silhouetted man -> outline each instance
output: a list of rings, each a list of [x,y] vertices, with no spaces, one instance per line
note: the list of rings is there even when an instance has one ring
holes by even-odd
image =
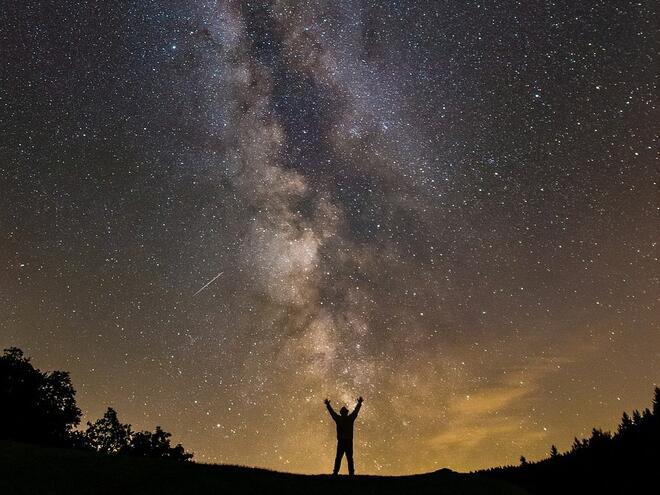
[[[337,414],[332,408],[328,399],[324,401],[329,412],[336,424],[337,434],[337,449],[334,467],[333,471],[333,475],[337,475],[340,468],[341,461],[344,454],[346,455],[348,465],[349,475],[354,475],[353,450],[353,426],[364,398],[359,397],[355,409],[349,414],[347,408],[343,406],[340,410],[340,414]]]

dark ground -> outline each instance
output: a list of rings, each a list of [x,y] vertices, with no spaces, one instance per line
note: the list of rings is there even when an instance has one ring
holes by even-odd
[[[490,479],[474,474],[460,474],[445,470],[422,475],[394,477],[364,476],[334,478],[327,475],[301,475],[281,473],[260,469],[222,465],[208,465],[124,456],[111,456],[67,449],[43,447],[20,443],[0,441],[0,493],[8,495],[19,494],[31,495],[66,494],[178,494],[182,493],[201,494],[205,493],[222,494],[311,494],[315,495],[388,494],[440,495],[503,494],[524,495],[529,493],[504,481]]]

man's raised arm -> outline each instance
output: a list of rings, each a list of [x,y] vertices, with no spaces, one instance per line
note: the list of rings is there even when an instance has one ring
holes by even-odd
[[[325,401],[324,402],[329,412],[333,419],[337,419],[339,416],[333,409],[330,404],[330,403],[329,399],[325,399]]]
[[[359,397],[357,401],[357,404],[355,408],[352,412],[350,416],[355,417],[357,417],[363,401],[363,397]]]

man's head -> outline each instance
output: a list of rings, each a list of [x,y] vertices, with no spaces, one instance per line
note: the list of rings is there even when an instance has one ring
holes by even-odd
[[[344,406],[342,406],[341,410],[340,408],[340,413],[342,416],[346,416],[348,413],[348,409]]]

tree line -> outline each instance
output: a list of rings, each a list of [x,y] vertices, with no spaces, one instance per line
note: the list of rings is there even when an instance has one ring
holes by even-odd
[[[103,416],[94,422],[87,422],[86,429],[79,429],[82,413],[76,404],[75,391],[68,372],[60,371],[44,372],[34,367],[30,361],[19,348],[13,347],[5,350],[0,360],[0,439],[88,450],[109,454],[121,454],[147,457],[166,458],[179,461],[187,461],[193,457],[181,444],[171,445],[171,435],[159,426],[153,431],[133,431],[130,424],[121,423],[115,410],[109,406]]]
[[[507,466],[489,469],[479,472],[486,475],[501,478],[525,487],[535,493],[634,493],[636,487],[655,477],[655,473],[660,465],[660,389],[656,385],[651,408],[646,408],[642,411],[634,410],[631,415],[624,411],[616,432],[604,431],[599,428],[593,428],[589,438],[575,438],[569,450],[561,453],[554,444],[550,447],[549,457],[536,462],[530,462],[522,455],[519,466]],[[652,483],[657,487],[657,480]]]

